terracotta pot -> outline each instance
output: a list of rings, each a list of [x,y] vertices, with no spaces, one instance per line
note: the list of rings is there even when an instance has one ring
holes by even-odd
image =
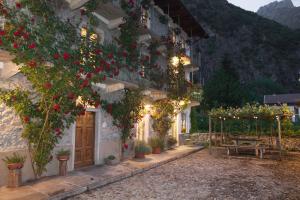
[[[69,155],[59,155],[61,156],[57,156],[57,159],[60,161],[65,161],[69,160]]]
[[[11,164],[7,164],[8,169],[11,170],[19,169],[23,168],[23,164],[21,163],[9,163]]]
[[[145,157],[145,153],[135,153],[135,158],[142,159],[146,158]]]
[[[157,148],[153,148],[152,151],[153,154],[160,154],[161,152],[161,148],[159,147],[155,147]]]

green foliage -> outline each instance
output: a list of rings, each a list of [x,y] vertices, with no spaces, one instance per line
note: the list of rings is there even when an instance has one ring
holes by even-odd
[[[168,148],[172,148],[173,146],[177,144],[177,140],[173,137],[172,136],[168,136],[167,140],[167,144]]]
[[[137,141],[135,147],[135,153],[145,153],[143,154],[151,153],[152,150],[150,146],[145,143],[144,141]]]
[[[165,143],[163,138],[156,136],[149,138],[149,143],[148,141],[149,145],[153,148],[151,149],[158,148],[159,148],[163,150],[164,148],[164,143]]]
[[[71,152],[69,151],[71,150],[65,149],[59,149],[61,150],[57,151],[56,156],[69,156]]]
[[[238,75],[232,67],[230,59],[226,55],[222,62],[221,68],[214,73],[209,81],[204,85],[203,92],[203,103],[207,108],[211,109],[211,108],[223,106],[223,107],[236,106],[241,106],[243,102],[243,96],[244,91],[240,84]]]
[[[56,16],[54,11],[56,4],[51,1],[34,1],[22,0],[20,5],[9,7],[5,2],[1,7],[1,12],[6,21],[5,29],[1,34],[1,49],[6,50],[16,58],[12,61],[20,66],[20,71],[32,85],[32,90],[13,89],[13,90],[0,90],[0,101],[15,109],[22,120],[24,128],[21,136],[28,141],[28,145],[31,156],[36,177],[41,176],[51,158],[52,151],[63,135],[63,131],[75,121],[77,115],[83,114],[87,106],[111,108],[106,102],[101,100],[100,95],[92,89],[92,83],[100,83],[108,77],[118,76],[120,68],[126,68],[140,65],[140,56],[127,57],[125,46],[103,45],[96,39],[91,39],[91,35],[95,34],[91,17],[88,17],[87,30],[87,36],[80,36],[76,30],[80,29],[67,21],[62,20]],[[125,111],[120,113],[126,113],[129,120],[128,124],[124,125],[123,131],[127,133],[134,120]],[[89,1],[85,15],[90,16],[90,12],[94,9],[94,4],[100,1]],[[131,19],[125,22],[125,26],[133,27],[127,23],[133,23]],[[115,120],[120,122],[122,117],[118,116]],[[80,97],[80,103],[75,101]],[[129,105],[130,109],[134,105]]]
[[[3,159],[2,160],[7,164],[14,164],[19,163],[24,164],[25,160],[26,160],[26,156],[22,156],[17,153],[13,153],[13,155],[11,156],[7,156]]]
[[[279,106],[272,106],[255,104],[251,105],[252,104],[246,104],[246,105],[240,108],[232,108],[232,107],[225,109],[222,107],[216,109],[212,109],[209,113],[209,114],[212,118],[221,119],[261,119],[274,120],[276,117],[289,118],[292,116],[292,113],[287,105]]]
[[[122,130],[122,139],[124,143],[128,137],[131,137],[131,130],[134,126],[135,122],[136,123],[142,118],[141,111],[143,109],[142,98],[141,90],[131,90],[125,89],[125,93],[123,98],[120,102],[112,104],[112,105],[105,106],[106,110],[110,113],[112,114],[114,120],[114,124],[119,128]]]
[[[167,100],[162,100],[155,102],[152,115],[153,121],[154,119],[152,126],[154,130],[154,131],[158,132],[160,137],[164,138],[168,133],[168,132],[172,126],[173,121],[172,118],[174,115],[174,106],[170,101],[170,100],[165,99]]]
[[[115,160],[117,158],[113,155],[110,155],[105,159],[110,160]]]
[[[194,108],[191,108],[190,118],[191,122],[191,126],[190,133],[195,133],[199,131],[199,116],[197,112],[196,108],[192,107]]]
[[[263,101],[264,95],[281,94],[286,92],[286,91],[283,86],[276,82],[268,78],[262,78],[251,81],[247,85],[246,83],[245,90],[247,102],[253,102],[264,103]]]

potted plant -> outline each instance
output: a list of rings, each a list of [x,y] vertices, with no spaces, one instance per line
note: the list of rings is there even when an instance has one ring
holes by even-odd
[[[59,175],[62,176],[66,176],[67,172],[67,161],[69,160],[70,154],[70,150],[60,149],[62,150],[59,150],[56,154],[56,156],[59,162]]]
[[[151,147],[144,142],[143,141],[139,141],[136,143],[135,150],[135,158],[141,159],[145,158],[145,154],[146,154],[150,152],[151,152]]]
[[[111,155],[107,157],[104,159],[105,164],[110,165],[114,165],[118,164],[118,161],[114,155]]]
[[[177,141],[174,137],[170,136],[169,136],[167,140],[167,145],[169,149],[175,148],[174,147],[177,143]]]
[[[164,140],[161,138],[157,136],[153,137],[149,139],[149,144],[152,148],[152,153],[155,154],[160,154],[161,152],[164,148]]]
[[[23,167],[24,163],[26,159],[26,156],[22,156],[14,152],[12,156],[4,157],[6,158],[2,160],[6,163],[8,170],[9,168],[8,180],[7,187],[13,187],[11,188],[19,187],[22,183],[22,177],[21,170]]]

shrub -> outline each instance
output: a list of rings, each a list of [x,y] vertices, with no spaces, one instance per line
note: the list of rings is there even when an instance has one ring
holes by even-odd
[[[6,158],[2,160],[7,164],[12,164],[19,163],[24,164],[25,160],[26,160],[26,156],[22,156],[17,153],[13,153],[13,155],[11,156],[4,157]]]
[[[138,141],[136,144],[135,149],[135,153],[143,153],[148,154],[146,153],[151,153],[152,150],[150,146],[148,145],[143,141]]]
[[[153,137],[152,136],[149,140],[149,144],[153,149],[156,148],[161,148],[163,151],[164,147],[164,140],[161,138],[157,136]]]
[[[170,148],[174,146],[176,143],[177,145],[177,141],[174,137],[170,136],[169,136],[167,140],[168,149],[169,148]]]

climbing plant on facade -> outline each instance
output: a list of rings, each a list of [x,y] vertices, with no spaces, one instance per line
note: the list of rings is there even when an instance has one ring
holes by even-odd
[[[77,115],[84,114],[87,106],[102,107],[112,114],[112,105],[102,100],[99,93],[95,92],[94,88],[94,84],[104,81],[108,77],[118,76],[120,68],[124,67],[128,67],[127,63],[139,63],[139,58],[134,57],[134,62],[130,62],[124,52],[127,50],[113,45],[103,45],[97,40],[96,33],[93,29],[92,17],[88,14],[89,6],[83,15],[87,15],[86,34],[80,35],[77,26],[78,22],[74,23],[67,19],[62,19],[56,16],[55,9],[52,1],[44,1],[40,0],[34,1],[22,0],[11,7],[4,2],[1,6],[0,10],[2,15],[6,20],[5,29],[0,31],[0,47],[14,56],[13,62],[17,64],[21,73],[24,75],[31,84],[32,89],[20,88],[0,91],[0,101],[13,108],[19,115],[22,120],[24,128],[22,136],[27,140],[32,162],[33,169],[36,177],[41,176],[52,156],[52,150],[62,137],[65,129],[75,121]]]

